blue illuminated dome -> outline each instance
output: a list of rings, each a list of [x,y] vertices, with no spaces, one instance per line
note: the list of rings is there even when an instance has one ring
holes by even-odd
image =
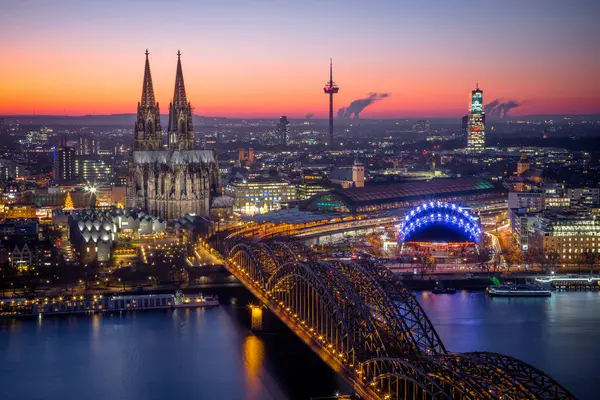
[[[415,240],[413,239],[424,240],[423,235],[426,231],[430,235],[436,236],[441,236],[448,241],[454,241],[456,236],[476,243],[480,242],[482,234],[479,218],[467,209],[456,204],[436,201],[432,201],[421,204],[417,207],[408,210],[402,223],[399,233],[401,241]],[[429,239],[439,241],[441,237],[436,237],[428,236]]]

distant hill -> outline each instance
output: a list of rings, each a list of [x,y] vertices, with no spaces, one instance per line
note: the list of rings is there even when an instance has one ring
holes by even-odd
[[[90,115],[80,116],[38,115],[0,116],[5,119],[6,123],[16,123],[32,125],[57,125],[78,127],[85,126],[106,126],[128,128],[132,128],[137,114],[129,114]],[[404,124],[412,124],[421,119],[428,119],[431,123],[448,124],[460,123],[460,117],[442,117],[438,118],[397,118],[381,119],[377,118],[345,119],[336,119],[338,123],[347,124],[355,124],[359,122],[366,124],[377,123],[381,121],[398,121]],[[568,119],[575,121],[588,120],[600,120],[600,114],[594,115],[545,115],[509,116],[503,119],[489,118],[487,122],[501,122],[523,120],[553,120],[558,121]],[[278,118],[241,118],[209,117],[194,115],[194,125],[204,125],[232,123],[239,123],[243,121],[265,122],[271,123]],[[168,123],[168,114],[161,114],[161,126],[166,127]],[[319,124],[326,121],[326,118],[311,118],[311,122]],[[291,121],[305,121],[305,118],[290,118]]]
[[[132,128],[135,122],[136,114],[130,114],[91,115],[79,116],[42,115],[3,116],[7,123],[14,123],[18,122],[22,124],[42,125],[47,124],[69,126],[110,126]],[[217,120],[227,120],[224,118],[207,118],[200,116],[194,114],[194,123],[199,124],[208,120],[214,121]],[[164,113],[161,117],[161,124],[165,127],[168,123],[168,115]]]

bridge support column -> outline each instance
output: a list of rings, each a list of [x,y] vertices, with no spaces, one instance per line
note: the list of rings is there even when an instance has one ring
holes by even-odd
[[[287,327],[267,308],[261,305],[252,304],[248,306],[250,315],[250,330],[253,332],[275,332],[286,331]]]
[[[263,331],[263,306],[251,305],[249,307],[250,311],[251,323],[251,331],[255,332],[258,331]]]

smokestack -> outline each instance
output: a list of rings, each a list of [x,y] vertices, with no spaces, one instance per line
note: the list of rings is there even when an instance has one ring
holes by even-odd
[[[248,157],[248,162],[252,165],[254,161],[254,150],[253,148],[249,148]]]
[[[238,159],[240,161],[244,161],[245,159],[245,150],[243,148],[239,148]]]

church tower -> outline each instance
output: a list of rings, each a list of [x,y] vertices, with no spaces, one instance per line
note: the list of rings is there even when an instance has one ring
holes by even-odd
[[[179,50],[177,54],[178,57],[174,93],[173,99],[169,109],[169,117],[168,134],[169,148],[173,150],[194,150],[194,137],[193,116],[191,104],[187,100],[182,70],[181,59],[181,54]]]
[[[524,173],[530,169],[530,162],[525,151],[522,151],[520,160],[517,164],[517,175],[520,176]]]
[[[149,62],[149,53],[147,49],[145,53],[146,57],[141,102],[138,103],[137,115],[136,119],[133,150],[155,150],[162,149],[162,134],[160,122],[160,116],[159,105],[155,100],[155,98]]]
[[[352,169],[352,179],[354,187],[355,187],[359,188],[364,187],[364,166],[362,162],[357,158],[356,158],[353,164]]]

